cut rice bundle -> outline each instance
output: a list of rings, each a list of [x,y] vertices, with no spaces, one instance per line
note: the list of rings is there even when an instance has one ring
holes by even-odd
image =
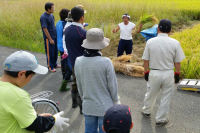
[[[119,72],[129,76],[136,77],[143,77],[144,73],[144,67],[142,65],[144,64],[141,62],[137,62],[138,58],[136,56],[132,55],[124,55],[117,58],[114,58],[112,61],[116,72]],[[132,61],[130,62],[127,61]],[[133,61],[135,62],[132,62]]]
[[[137,25],[138,26],[142,24],[143,25],[142,29],[147,29],[153,27],[156,23],[157,25],[159,21],[158,18],[157,19],[154,15],[150,15],[144,14],[146,15],[141,16]]]

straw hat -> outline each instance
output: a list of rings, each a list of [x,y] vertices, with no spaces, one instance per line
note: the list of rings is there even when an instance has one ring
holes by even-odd
[[[83,42],[82,47],[86,48],[87,49],[91,49],[100,50],[108,46],[110,41],[110,39],[104,37],[104,33],[103,30],[102,30],[98,28],[93,28],[89,30],[88,30],[86,35],[86,39]]]

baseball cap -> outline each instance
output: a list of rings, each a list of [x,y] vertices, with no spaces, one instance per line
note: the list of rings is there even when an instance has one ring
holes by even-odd
[[[130,133],[130,131],[132,123],[132,119],[131,114],[130,107],[126,105],[114,105],[114,106],[107,110],[107,112],[105,113],[103,122],[105,131],[107,132],[105,133],[108,133],[114,130],[114,131],[122,133]]]
[[[46,74],[48,73],[48,69],[46,67],[39,65],[37,60],[35,56],[32,54],[28,52],[24,51],[17,51],[13,53],[7,57],[3,64],[3,69],[7,71],[19,72],[20,71],[32,71],[38,74]]]
[[[161,32],[168,33],[171,31],[171,25],[172,25],[170,20],[166,19],[162,19],[162,21],[161,19],[158,26]]]

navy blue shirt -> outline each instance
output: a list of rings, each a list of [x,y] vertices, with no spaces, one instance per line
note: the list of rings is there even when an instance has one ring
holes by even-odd
[[[81,46],[83,42],[84,39],[86,39],[86,30],[79,26],[75,25],[74,26],[73,24],[69,26],[65,31],[65,33],[64,31],[65,37],[66,47],[68,51],[68,55],[71,63],[74,68],[74,66],[76,58],[83,55],[84,48]]]
[[[47,14],[46,12],[42,14],[40,18],[41,27],[43,32],[43,38],[46,39],[47,38],[43,30],[43,28],[47,28],[48,31],[52,39],[55,40],[56,38],[56,33],[55,20],[53,15],[51,14]]]

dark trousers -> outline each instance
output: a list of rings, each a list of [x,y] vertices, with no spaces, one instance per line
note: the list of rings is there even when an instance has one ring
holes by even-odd
[[[60,51],[61,63],[61,69],[63,77],[63,80],[70,80],[71,74],[72,76],[72,71],[69,59],[67,58],[66,58],[62,60],[62,55],[65,53]]]
[[[45,51],[47,59],[47,63],[49,70],[52,70],[57,67],[57,65],[58,51],[57,46],[56,39],[54,39],[55,44],[51,45],[53,44],[50,44],[49,40],[47,39],[44,40],[45,44]]]
[[[82,101],[78,92],[78,90],[76,82],[76,77],[74,71],[74,67],[72,70],[73,77],[73,81],[71,93],[72,97],[72,106],[75,105],[77,106],[77,104],[80,108],[80,112],[82,115]]]
[[[133,41],[131,40],[126,40],[120,39],[119,43],[118,48],[117,56],[119,57],[119,56],[123,55],[123,54],[125,51],[127,55],[132,53],[133,45]]]

